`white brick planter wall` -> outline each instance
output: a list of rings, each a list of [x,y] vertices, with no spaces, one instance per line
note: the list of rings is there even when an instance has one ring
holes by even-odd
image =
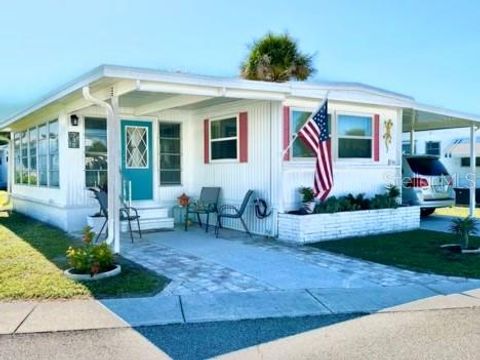
[[[297,215],[285,214],[278,214],[278,225],[279,239],[283,241],[293,242],[303,244],[349,237],[395,232],[410,230],[419,228],[420,224],[420,209],[417,205],[416,206],[402,207],[394,209],[367,210],[347,212],[341,212],[330,214]]]

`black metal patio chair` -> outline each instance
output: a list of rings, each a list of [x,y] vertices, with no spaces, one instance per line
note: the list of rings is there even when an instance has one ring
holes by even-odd
[[[105,220],[103,224],[101,229],[95,239],[96,243],[106,225],[107,227],[106,233],[108,237],[108,195],[107,192],[93,188],[89,188],[94,194],[94,195],[100,206],[100,211]],[[136,221],[140,238],[142,238],[142,234],[139,221],[140,217],[138,214],[138,210],[132,207],[125,206],[120,209],[120,221],[127,221],[128,223],[129,231],[132,243],[134,242],[133,234],[133,230],[131,224],[132,221]]]
[[[244,197],[244,198],[239,209],[233,205],[226,204],[219,207],[217,215],[217,224],[215,230],[216,236],[217,238],[219,234],[219,230],[222,226],[221,220],[225,218],[234,219],[239,219],[247,234],[251,237],[253,237],[249,230],[243,218],[244,213],[246,209],[250,199],[254,192],[253,190],[248,190]]]
[[[202,223],[200,215],[205,213],[206,217],[206,227],[205,231],[208,232],[209,224],[210,213],[218,213],[218,201],[221,188],[219,187],[202,187],[199,200],[191,203],[187,205],[185,216],[185,231],[189,230],[188,229],[188,222],[190,214],[196,214],[200,227],[202,227]]]

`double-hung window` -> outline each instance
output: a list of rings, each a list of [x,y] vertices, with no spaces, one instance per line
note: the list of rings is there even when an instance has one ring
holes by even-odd
[[[338,150],[338,159],[371,159],[372,155],[373,133],[372,126],[373,121],[371,116],[363,116],[340,114],[337,118]]]
[[[85,183],[87,187],[92,187],[97,186],[103,188],[107,183],[107,173],[108,169],[107,162],[107,138],[106,119],[100,118],[87,117],[85,120]]]
[[[238,160],[238,118],[236,117],[223,118],[225,119],[213,120],[210,123],[210,148],[211,160]]]
[[[300,130],[308,120],[312,113],[313,112],[303,110],[293,109],[291,112],[291,139],[295,138]],[[314,153],[301,139],[297,138],[293,141],[291,148],[292,157],[298,159],[305,159],[314,157]],[[332,115],[328,114],[328,126],[329,136],[331,133],[331,116]]]
[[[433,155],[440,156],[440,142],[436,141],[427,141],[425,144],[425,153],[429,155]]]
[[[181,185],[181,125],[177,123],[171,123],[163,122],[159,124],[160,172],[160,185],[164,186],[173,185]]]

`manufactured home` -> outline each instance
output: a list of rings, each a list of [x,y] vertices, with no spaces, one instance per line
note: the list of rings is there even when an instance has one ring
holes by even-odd
[[[71,232],[80,230],[86,223],[87,216],[99,210],[88,188],[108,186],[109,214],[117,214],[122,201],[128,201],[145,214],[142,221],[156,227],[171,227],[177,210],[177,198],[184,193],[193,198],[198,197],[202,187],[212,186],[221,187],[220,203],[240,204],[246,191],[251,189],[268,204],[272,214],[264,219],[256,219],[252,204],[247,208],[246,222],[253,233],[277,237],[281,214],[300,207],[299,186],[312,186],[315,160],[312,153],[297,139],[289,146],[298,130],[327,96],[332,152],[334,183],[332,195],[365,193],[371,196],[384,191],[385,184],[401,183],[402,133],[467,126],[473,130],[480,117],[416,103],[412,97],[357,83],[320,83],[298,82],[274,83],[163,72],[154,70],[105,65],[97,68],[49,95],[37,103],[0,123],[0,130],[10,132],[10,171],[11,191],[15,209]],[[109,235],[119,252],[121,223],[117,216],[109,216]],[[233,221],[224,225],[241,230],[240,224]]]

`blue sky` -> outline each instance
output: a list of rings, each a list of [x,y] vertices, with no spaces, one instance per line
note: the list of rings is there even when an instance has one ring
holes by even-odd
[[[241,62],[248,50],[247,45],[268,31],[280,32],[287,31],[298,40],[302,51],[315,54],[316,79],[361,82],[414,96],[418,101],[480,114],[480,2],[469,0],[445,1],[385,0],[381,1],[301,0],[291,1],[269,0],[217,1],[157,0],[92,0],[70,1],[59,0],[27,1],[17,0],[3,3],[0,14],[0,117],[26,105],[62,84],[103,63],[126,65],[225,76],[236,76]]]

